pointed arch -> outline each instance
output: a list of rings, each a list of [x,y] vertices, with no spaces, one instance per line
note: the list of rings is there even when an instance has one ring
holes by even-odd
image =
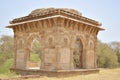
[[[27,42],[27,51],[28,49],[27,54],[27,68],[29,69],[33,68],[40,69],[40,65],[41,61],[42,51],[41,52],[42,48],[41,50],[42,46],[41,36],[40,38],[39,34],[33,34],[29,36],[28,35]],[[37,48],[38,48],[40,49],[35,49],[36,44],[37,44]],[[39,51],[36,51],[37,50]],[[36,58],[36,59],[35,60],[35,58]]]
[[[74,68],[76,69],[77,68],[78,69],[83,68],[83,43],[81,39],[82,38],[77,37],[74,44],[73,58]]]

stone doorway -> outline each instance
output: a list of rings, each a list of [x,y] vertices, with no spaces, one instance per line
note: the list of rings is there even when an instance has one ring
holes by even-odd
[[[27,64],[28,68],[29,69],[40,69],[41,61],[41,46],[40,41],[39,41],[36,39],[34,39],[31,44],[31,48],[29,52],[28,61],[28,66]]]
[[[80,38],[77,38],[75,42],[74,47],[73,57],[74,69],[78,69],[82,68],[82,63],[83,65],[82,60],[83,56],[82,58],[83,49],[83,45],[82,42]]]

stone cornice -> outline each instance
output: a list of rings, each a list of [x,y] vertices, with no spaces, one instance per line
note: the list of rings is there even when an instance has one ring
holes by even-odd
[[[63,24],[61,23],[65,23],[64,20],[73,21],[69,23],[73,23],[72,22],[83,24],[94,27],[100,30],[105,30],[100,27],[93,24],[89,23],[88,22],[79,20],[65,16],[60,15],[56,15],[56,16],[47,17],[33,20],[26,21],[12,24],[6,27],[10,28],[14,28],[16,26],[17,27],[19,25],[26,24],[30,24],[34,22],[44,21],[48,21],[49,24],[49,20],[52,20],[50,19],[55,20],[53,21],[57,24],[56,25],[60,23]],[[71,26],[70,24],[69,26]],[[62,20],[61,21],[61,19],[62,19]],[[52,24],[52,23],[51,22],[51,24]],[[66,22],[66,24],[67,24],[67,23]],[[72,25],[72,27],[73,27],[73,26]]]

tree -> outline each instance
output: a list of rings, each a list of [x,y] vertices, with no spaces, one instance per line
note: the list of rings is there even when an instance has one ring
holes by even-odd
[[[117,57],[114,50],[110,47],[109,46],[108,44],[103,43],[99,41],[97,47],[97,63],[99,67],[106,68],[110,68],[117,67],[118,63],[117,61]]]
[[[11,36],[7,36],[3,35],[5,36],[1,36],[0,41],[0,64],[4,63],[4,60],[5,62],[8,58],[9,59],[13,57],[14,49],[13,38]]]
[[[114,42],[116,41],[113,42],[109,44],[111,48],[115,51],[118,58],[119,65],[120,63],[120,42]]]

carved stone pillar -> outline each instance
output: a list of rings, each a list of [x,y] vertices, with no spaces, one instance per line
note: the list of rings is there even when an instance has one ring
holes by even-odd
[[[73,54],[74,48],[70,48],[70,68],[71,70],[74,69],[73,58]]]

